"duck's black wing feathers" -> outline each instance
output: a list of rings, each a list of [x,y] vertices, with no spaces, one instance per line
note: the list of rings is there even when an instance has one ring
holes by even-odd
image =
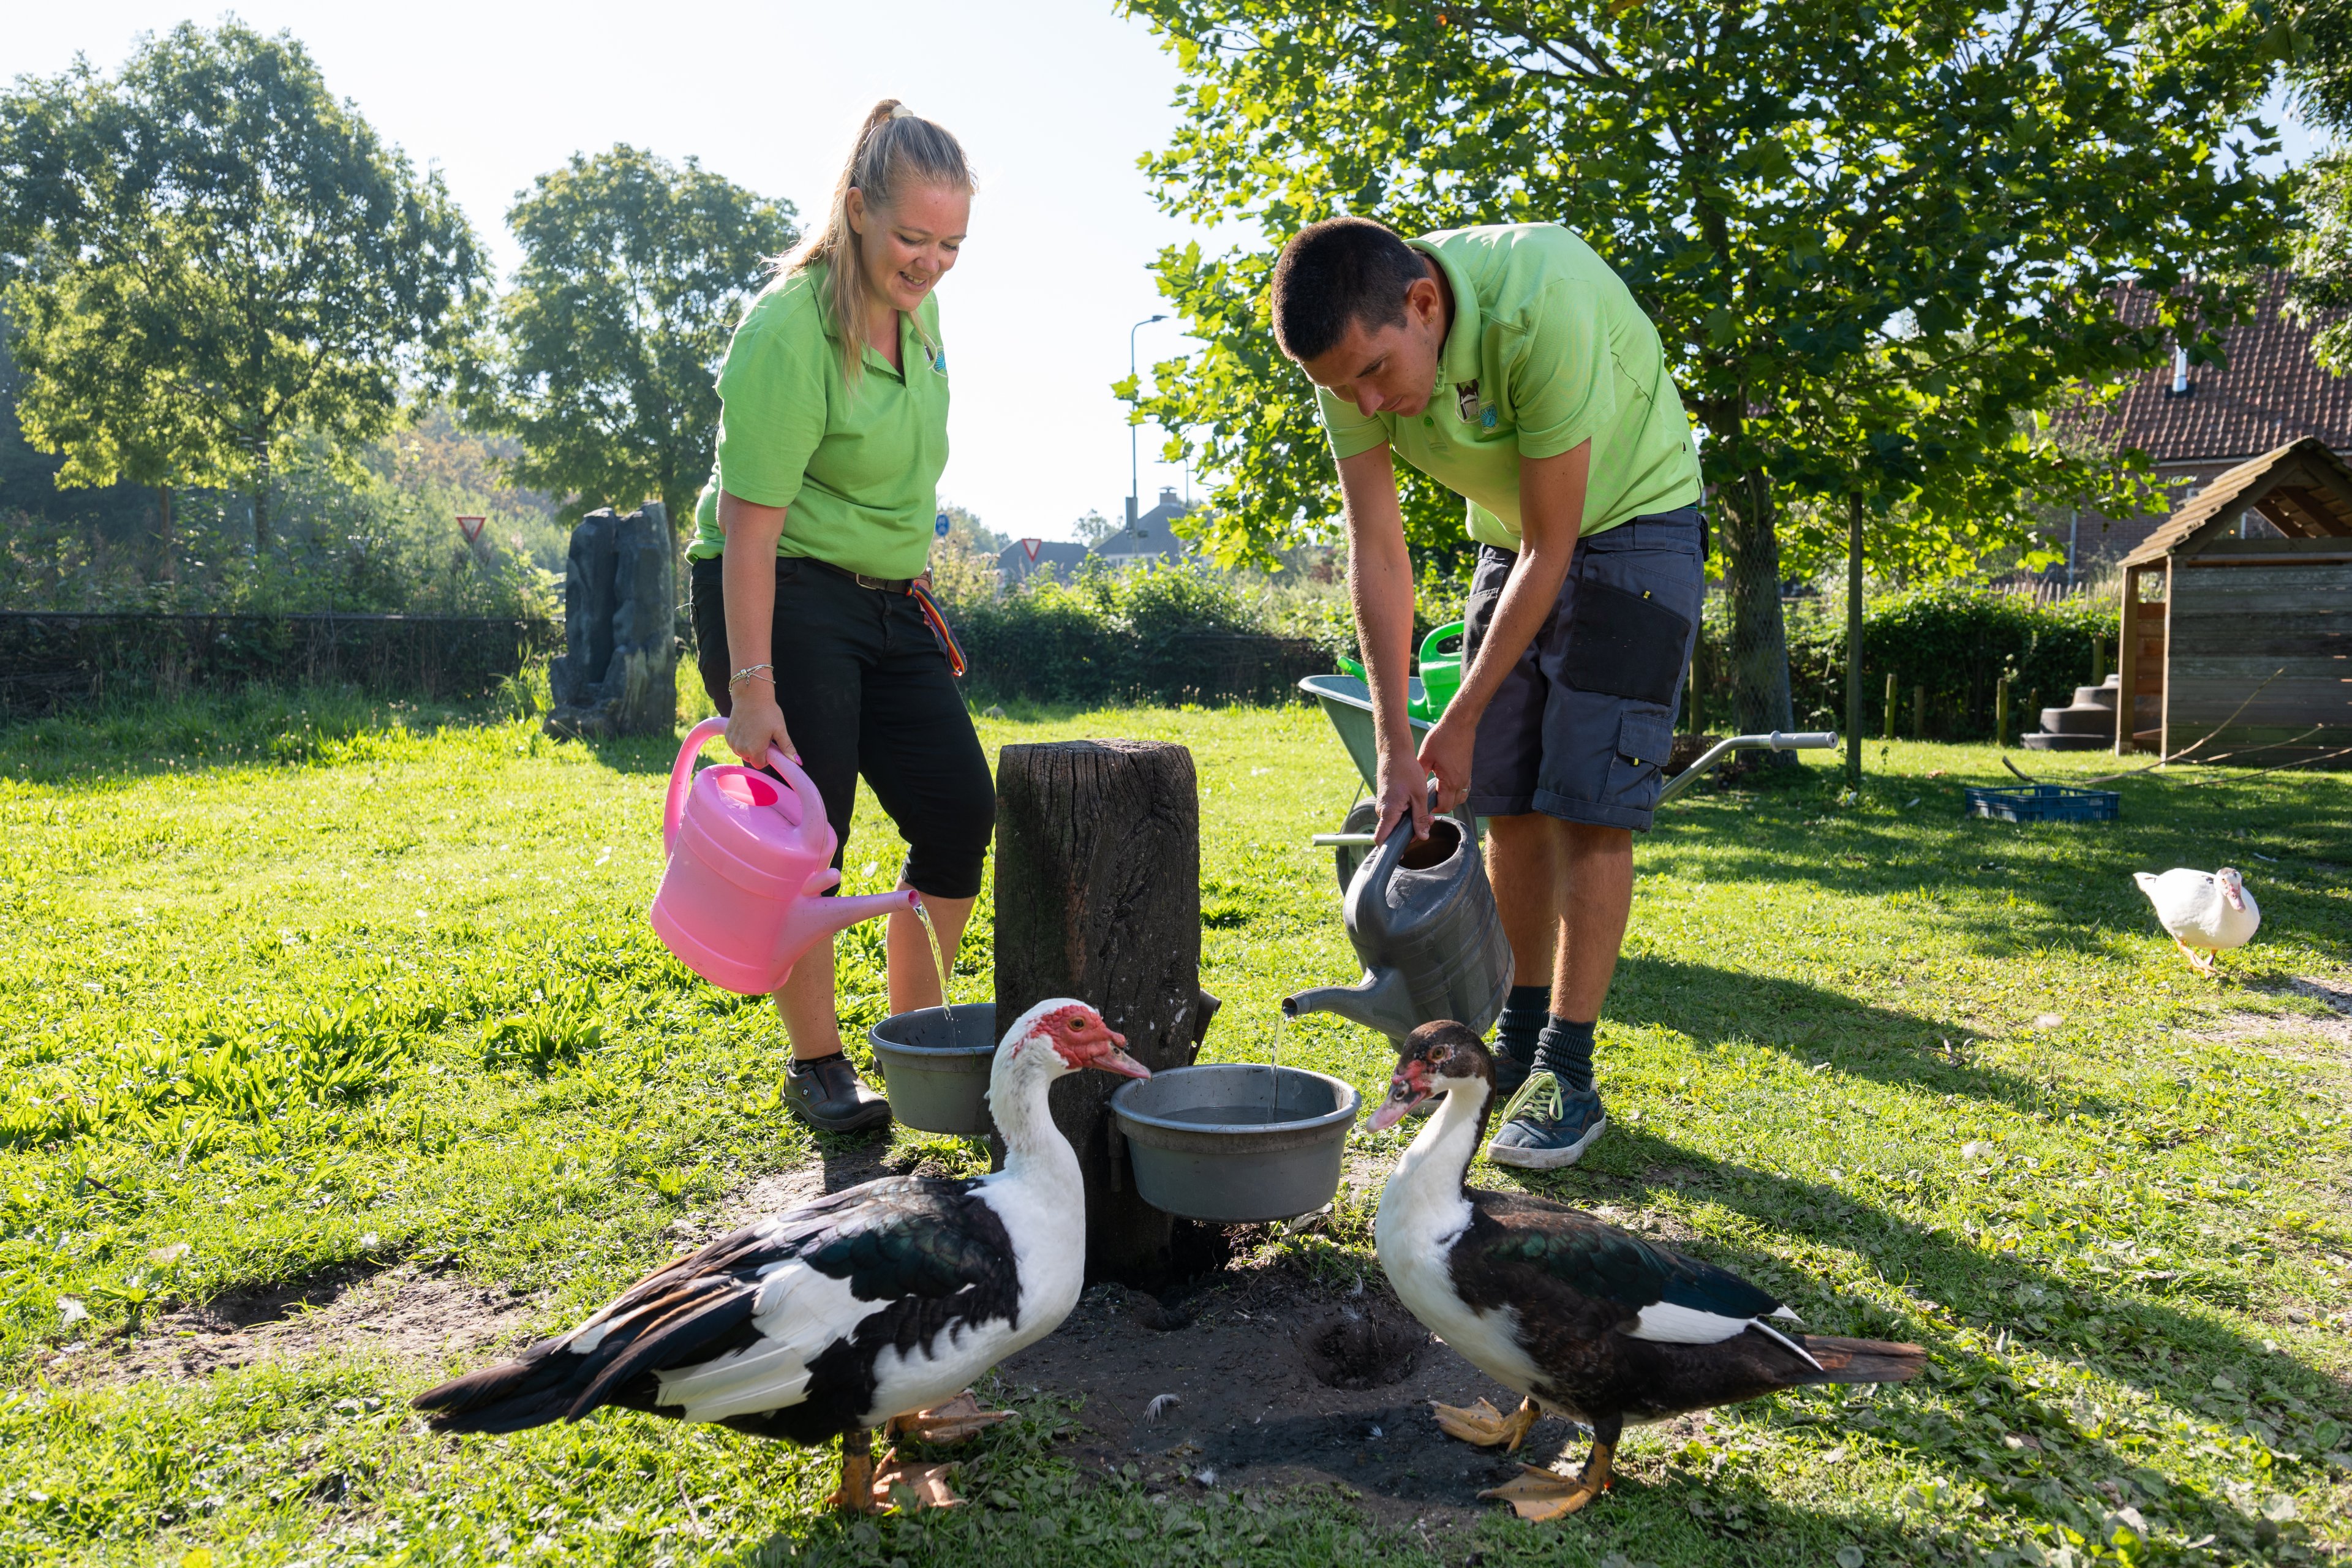
[[[1783,1310],[1778,1299],[1722,1268],[1679,1254],[1573,1209],[1518,1194],[1470,1192],[1475,1220],[1456,1249],[1457,1287],[1475,1305],[1465,1272],[1487,1275],[1486,1293],[1500,1302],[1507,1276],[1523,1268],[1617,1310],[1627,1331],[1635,1331],[1646,1311],[1651,1338],[1670,1324],[1696,1333],[1720,1325],[1717,1339]]]
[[[828,1195],[784,1215],[739,1229],[648,1274],[573,1331],[532,1345],[513,1360],[444,1384],[414,1400],[440,1430],[508,1432],[586,1415],[603,1404],[654,1410],[659,1373],[701,1365],[769,1342],[755,1315],[773,1326],[779,1302],[761,1300],[763,1281],[794,1262],[845,1285],[849,1299],[824,1321],[794,1325],[807,1353],[795,1359],[808,1375],[780,1405],[821,1401],[824,1409],[807,1413],[820,1424],[852,1417],[873,1390],[873,1358],[886,1344],[909,1353],[954,1324],[1015,1317],[1019,1297],[1016,1258],[1002,1222],[968,1181],[888,1178]]]

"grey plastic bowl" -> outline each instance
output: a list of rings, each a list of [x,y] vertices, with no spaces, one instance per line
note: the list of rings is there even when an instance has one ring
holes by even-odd
[[[867,1035],[884,1079],[894,1120],[919,1131],[979,1136],[993,1131],[985,1100],[997,1044],[994,1003],[957,1005],[951,1030],[945,1008],[929,1007],[892,1016],[871,1026]]]
[[[1180,1216],[1229,1224],[1286,1219],[1315,1211],[1332,1199],[1339,1184],[1345,1142],[1360,1104],[1356,1089],[1337,1079],[1287,1067],[1275,1071],[1263,1065],[1217,1064],[1170,1069],[1119,1087],[1109,1102],[1128,1147],[1139,1194],[1154,1206]]]

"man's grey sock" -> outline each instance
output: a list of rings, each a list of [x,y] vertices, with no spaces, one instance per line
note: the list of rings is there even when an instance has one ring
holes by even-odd
[[[1582,1094],[1593,1088],[1592,1053],[1597,1021],[1576,1022],[1553,1015],[1549,1016],[1539,1032],[1533,1065],[1535,1071],[1550,1071],[1569,1092]]]
[[[1539,1037],[1549,1016],[1550,988],[1548,984],[1512,985],[1496,1029],[1496,1044],[1500,1052],[1525,1065],[1532,1062],[1536,1057]]]

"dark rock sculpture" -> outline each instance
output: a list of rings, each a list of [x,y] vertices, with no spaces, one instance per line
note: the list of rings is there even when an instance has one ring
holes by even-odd
[[[549,735],[593,738],[671,731],[676,722],[675,550],[664,506],[649,500],[637,511],[619,516],[609,507],[586,514],[572,532],[565,595],[566,652],[551,661],[550,679],[553,706],[543,724]]]

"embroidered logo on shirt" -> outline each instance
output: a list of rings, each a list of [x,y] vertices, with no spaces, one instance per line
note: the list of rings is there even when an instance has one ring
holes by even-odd
[[[1478,421],[1484,429],[1494,430],[1498,426],[1498,414],[1496,408],[1491,405],[1482,406]]]

